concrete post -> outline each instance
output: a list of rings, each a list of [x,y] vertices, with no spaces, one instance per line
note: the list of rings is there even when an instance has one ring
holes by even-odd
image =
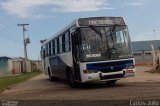
[[[156,72],[156,56],[154,48],[154,46],[155,45],[151,44],[152,51],[153,63],[153,68]]]

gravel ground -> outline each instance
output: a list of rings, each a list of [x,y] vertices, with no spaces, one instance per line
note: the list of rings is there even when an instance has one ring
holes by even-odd
[[[71,88],[67,85],[65,81],[61,81],[49,82],[48,77],[42,74],[25,82],[13,87],[9,90],[3,91],[0,95],[0,99],[14,100],[57,100],[55,101],[50,101],[50,103],[59,104],[63,104],[67,102],[62,102],[62,100],[73,100],[73,104],[79,102],[81,102],[85,100],[85,104],[87,102],[88,104],[92,103],[96,105],[98,99],[99,100],[105,100],[104,102],[106,102],[106,100],[154,100],[160,99],[160,74],[156,74],[146,73],[145,71],[151,69],[147,67],[137,67],[136,71],[137,69],[136,77],[129,78],[120,80],[114,85],[109,86],[103,83],[92,84],[88,84],[80,88]],[[118,102],[114,102],[116,106],[118,106],[119,102],[123,102],[121,101],[116,101]],[[124,102],[122,103],[128,102],[126,103],[128,106],[129,102],[130,101],[122,101]],[[88,101],[90,100],[95,100],[93,101]],[[35,102],[38,103],[42,103],[40,102]],[[79,100],[78,101],[74,102],[76,101],[75,100]],[[61,101],[56,101],[59,100]]]

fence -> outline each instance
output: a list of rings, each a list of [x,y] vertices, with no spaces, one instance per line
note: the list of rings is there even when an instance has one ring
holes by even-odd
[[[153,66],[153,58],[152,54],[137,54],[135,55],[134,56],[136,65],[139,66]]]
[[[2,76],[15,75],[23,73],[25,69],[24,68],[24,61],[23,59],[19,60],[15,59],[7,59],[9,60],[1,61],[0,62],[0,76]],[[42,66],[40,61],[28,61],[27,60],[26,65],[27,72],[30,72],[34,70],[42,70]]]

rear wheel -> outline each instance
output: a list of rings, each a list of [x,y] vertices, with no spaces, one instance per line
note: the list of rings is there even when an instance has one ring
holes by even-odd
[[[54,81],[54,78],[51,74],[50,70],[48,70],[48,74],[49,78],[50,81]]]

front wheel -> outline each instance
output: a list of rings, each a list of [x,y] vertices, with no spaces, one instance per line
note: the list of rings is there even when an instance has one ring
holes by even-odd
[[[75,82],[75,78],[74,77],[73,72],[69,71],[67,76],[68,78],[68,82],[70,86],[70,87],[75,88],[77,86],[77,82]]]

